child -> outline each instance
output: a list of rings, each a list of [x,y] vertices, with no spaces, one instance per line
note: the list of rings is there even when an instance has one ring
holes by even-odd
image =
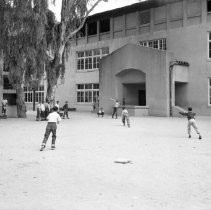
[[[125,108],[126,107],[121,108],[123,109],[122,112],[122,120],[124,127],[125,125],[125,119],[127,122],[128,127],[130,127],[129,113],[128,112]]]
[[[43,151],[46,146],[46,143],[51,132],[52,132],[52,142],[51,149],[54,150],[55,148],[56,135],[57,125],[61,120],[60,116],[57,111],[58,111],[58,107],[53,107],[53,112],[49,114],[47,118],[48,122],[46,127],[46,131],[45,132],[44,137],[40,151]]]
[[[112,98],[109,99],[115,102],[113,109],[112,118],[113,118],[115,114],[116,116],[116,120],[117,118],[117,110],[120,104],[118,100],[116,98],[116,100]]]
[[[2,102],[2,112],[3,116],[6,116],[6,108],[8,104],[8,103],[7,99],[4,98]]]
[[[182,115],[187,116],[188,122],[188,134],[190,139],[191,137],[191,125],[195,130],[198,135],[199,135],[199,139],[202,139],[202,137],[198,130],[196,123],[195,118],[196,113],[192,112],[192,107],[189,107],[188,110],[188,112],[178,112]]]
[[[100,114],[103,118],[104,115],[104,111],[103,108],[99,108],[101,109],[97,112],[98,118],[99,116]]]
[[[66,101],[64,106],[63,107],[64,112],[63,117],[64,120],[66,115],[68,120],[69,119],[68,112],[68,101]]]

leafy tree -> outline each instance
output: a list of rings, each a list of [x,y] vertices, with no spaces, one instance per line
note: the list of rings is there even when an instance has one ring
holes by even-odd
[[[54,100],[56,87],[59,77],[64,78],[65,68],[64,61],[65,63],[65,52],[69,53],[68,52],[70,45],[70,41],[80,30],[83,26],[88,16],[101,1],[108,1],[106,0],[62,0],[61,15],[61,22],[53,25],[53,21],[50,21],[52,27],[48,27],[48,32],[51,31],[51,35],[47,41],[48,45],[48,49],[49,60],[46,66],[47,84],[48,84],[47,93],[47,97],[46,95],[47,100]]]
[[[47,100],[54,99],[55,88],[59,77],[64,77],[64,55],[70,43],[70,39],[83,27],[86,19],[92,10],[97,6],[99,2],[107,0],[62,0],[61,17],[61,22],[56,24],[54,14],[48,10],[48,0],[0,0],[0,9],[5,12],[0,13],[0,19],[3,20],[3,24],[0,29],[3,39],[0,43],[0,48],[2,48],[4,53],[4,63],[9,69],[9,78],[12,85],[16,90],[17,96],[17,111],[18,117],[26,117],[26,107],[24,99],[24,85],[36,86],[36,80],[38,83],[46,72],[46,76],[48,85],[47,94]]]
[[[4,54],[4,62],[9,69],[9,78],[12,85],[16,90],[17,96],[17,111],[18,117],[26,117],[26,107],[24,99],[24,85],[33,84],[34,78],[41,79],[44,73],[44,66],[46,58],[46,39],[45,34],[46,14],[48,6],[47,0],[11,0],[6,3],[8,9],[4,14],[4,36],[3,34],[4,42],[3,46]]]

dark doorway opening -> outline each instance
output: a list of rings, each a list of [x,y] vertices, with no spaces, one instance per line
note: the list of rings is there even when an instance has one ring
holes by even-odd
[[[139,106],[146,106],[146,90],[139,90],[138,93],[138,100]]]

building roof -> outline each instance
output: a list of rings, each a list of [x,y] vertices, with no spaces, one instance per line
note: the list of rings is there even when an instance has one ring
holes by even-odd
[[[147,1],[135,3],[136,4],[129,5],[124,7],[118,8],[111,10],[99,13],[97,13],[93,15],[88,17],[87,22],[91,22],[96,20],[99,19],[103,19],[111,17],[120,16],[124,14],[130,13],[138,11],[142,11],[161,6],[169,3],[181,1],[182,0],[147,0]]]

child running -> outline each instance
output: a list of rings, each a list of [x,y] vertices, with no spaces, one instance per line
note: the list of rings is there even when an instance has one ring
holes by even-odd
[[[192,112],[192,107],[189,107],[188,110],[188,112],[178,112],[182,115],[187,116],[188,122],[188,134],[190,139],[191,137],[191,125],[195,130],[198,135],[199,135],[199,139],[202,139],[202,137],[198,129],[196,124],[195,117],[196,113]]]
[[[122,120],[124,127],[125,125],[125,120],[127,122],[127,126],[130,127],[129,113],[128,112],[125,108],[126,107],[121,108],[123,109],[122,112]]]
[[[58,107],[54,106],[56,107],[53,107],[52,113],[49,114],[47,118],[48,122],[46,127],[46,131],[45,132],[44,137],[40,151],[43,151],[46,146],[46,143],[51,132],[52,132],[52,142],[51,149],[54,150],[55,148],[56,135],[57,125],[61,120],[61,118],[57,111],[58,111]]]

